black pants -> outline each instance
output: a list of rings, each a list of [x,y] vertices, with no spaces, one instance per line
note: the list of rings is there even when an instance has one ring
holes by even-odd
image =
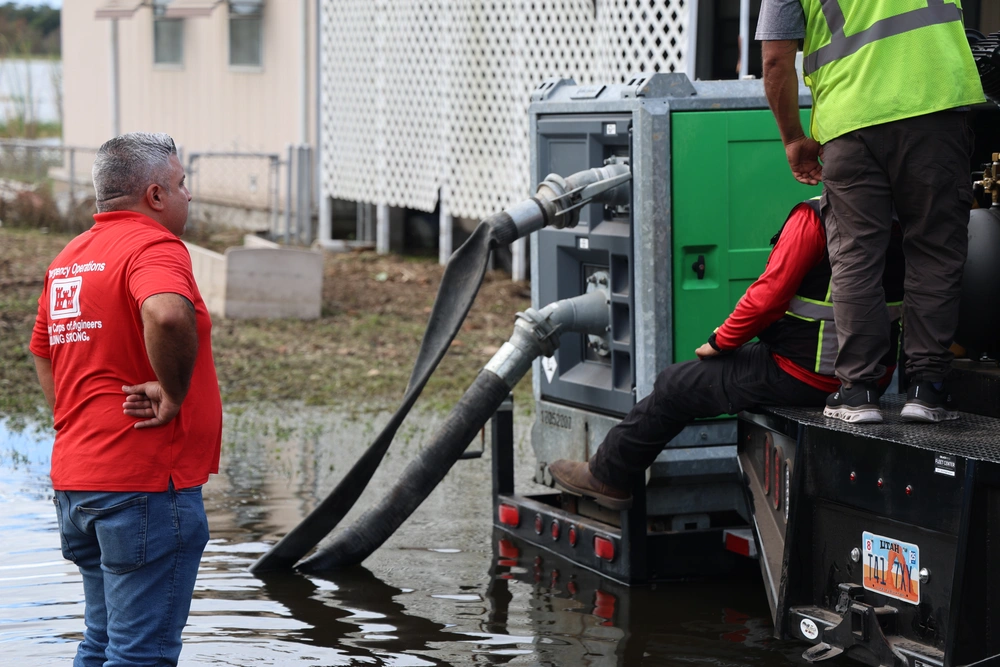
[[[970,155],[973,137],[964,112],[945,111],[869,127],[840,136],[824,144],[823,167],[824,192],[821,205],[826,227],[832,274],[832,297],[840,347],[835,374],[846,384],[877,381],[885,371],[879,362],[890,349],[888,316],[882,284],[883,269],[890,236],[892,207],[897,211],[903,235],[903,249],[906,263],[903,306],[904,346],[907,376],[929,381],[942,381],[953,356],[949,350],[957,327],[960,289],[968,242],[967,229],[973,197],[970,173]]]
[[[779,368],[764,343],[750,343],[733,352],[702,360],[689,361],[669,366],[658,375],[652,393],[634,406],[624,420],[611,429],[590,462],[590,470],[601,482],[620,488],[628,488],[630,475],[641,473],[651,465],[665,445],[678,434],[692,419],[714,417],[725,413],[734,414],[745,409],[766,405],[822,406],[828,394],[789,375]]]

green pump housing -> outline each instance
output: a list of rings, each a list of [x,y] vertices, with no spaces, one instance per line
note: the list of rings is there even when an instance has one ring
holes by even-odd
[[[538,464],[535,481],[551,485],[547,463],[560,458],[587,460],[594,452],[609,429],[651,390],[658,372],[669,364],[690,359],[764,269],[772,238],[794,204],[819,194],[820,190],[794,181],[760,81],[690,81],[684,74],[636,75],[624,84],[579,86],[571,80],[548,79],[535,90],[529,110],[532,189],[550,173],[569,174],[613,160],[628,160],[632,168],[631,205],[611,208],[596,203],[585,207],[575,228],[545,228],[531,237],[532,302],[535,308],[586,292],[595,281],[608,281],[612,312],[610,328],[605,338],[565,335],[555,357],[535,361],[533,379],[536,407],[532,441]],[[662,517],[668,526],[703,529],[731,519],[734,511],[746,518],[736,459],[736,418],[696,421],[667,446],[651,469],[647,489],[647,515]],[[809,91],[800,87],[803,127],[809,128]]]

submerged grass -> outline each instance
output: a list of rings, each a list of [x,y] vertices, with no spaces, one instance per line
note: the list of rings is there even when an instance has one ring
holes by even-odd
[[[335,405],[361,411],[391,408],[402,398],[443,271],[434,261],[363,253],[326,255],[322,318],[312,321],[284,320],[213,320],[213,347],[223,400],[226,405],[298,400],[308,405]],[[28,345],[45,268],[72,236],[27,230],[0,229],[0,416],[31,419],[45,412],[44,400],[36,380]],[[450,410],[486,362],[512,333],[515,312],[529,307],[528,285],[511,282],[503,273],[489,274],[474,307],[449,352],[423,392],[419,404],[433,410]],[[524,378],[514,393],[520,410],[532,409],[530,377]]]

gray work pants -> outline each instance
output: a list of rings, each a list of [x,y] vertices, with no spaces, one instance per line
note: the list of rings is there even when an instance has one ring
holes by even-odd
[[[859,382],[876,382],[885,372],[879,361],[890,350],[888,314],[882,280],[893,206],[900,220],[906,266],[903,323],[907,374],[917,380],[942,381],[953,355],[949,351],[957,326],[960,289],[968,242],[967,228],[973,197],[970,172],[972,136],[964,111],[945,111],[856,130],[829,141],[823,148],[824,193],[821,202],[832,269],[832,296],[840,348],[835,367],[836,375],[847,387]]]

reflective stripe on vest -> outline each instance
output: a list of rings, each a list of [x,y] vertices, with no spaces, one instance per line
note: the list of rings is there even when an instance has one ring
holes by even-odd
[[[814,371],[819,374],[831,376],[835,375],[835,364],[837,356],[839,352],[839,342],[836,328],[833,321],[822,321],[820,324],[817,347],[816,363]]]
[[[832,376],[834,372],[836,359],[839,351],[839,341],[834,319],[833,303],[829,301],[822,302],[797,295],[790,302],[786,315],[806,321],[819,323],[814,373]],[[888,309],[890,323],[899,320],[902,314],[902,302],[890,302],[886,304]]]
[[[944,3],[944,0],[928,0],[928,6],[877,21],[867,29],[849,36],[844,33],[846,20],[838,0],[819,0],[832,37],[828,44],[815,50],[803,59],[804,70],[807,75],[830,63],[855,53],[863,47],[876,41],[921,28],[962,20],[962,11],[957,5]]]
[[[786,314],[809,321],[833,321],[834,317],[833,312],[833,304],[829,302],[821,302],[796,295],[791,301]]]
[[[829,301],[819,301],[796,295],[790,302],[786,315],[799,319],[819,324],[814,372],[830,376],[834,375],[834,366],[839,349],[838,335],[834,321],[833,304]],[[829,300],[829,287],[827,296]]]
[[[978,70],[964,32],[960,0],[800,0],[806,19],[803,66],[804,79],[814,95],[810,135],[822,145],[849,132],[886,123],[981,103],[985,100]]]

